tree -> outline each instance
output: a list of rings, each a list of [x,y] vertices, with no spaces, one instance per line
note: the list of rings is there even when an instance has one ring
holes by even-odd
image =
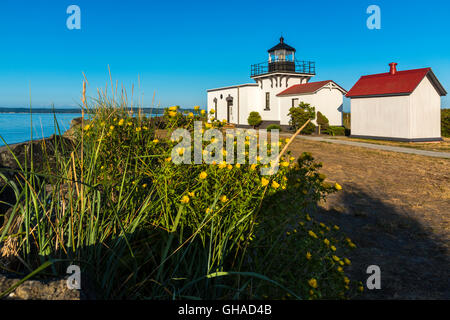
[[[288,114],[291,118],[289,123],[291,127],[295,130],[299,129],[308,119],[313,120],[315,119],[315,107],[309,106],[311,105],[307,103],[301,102],[298,107],[291,107]],[[313,123],[309,122],[307,126],[303,129],[302,133],[307,134],[312,134],[315,130],[315,126]]]
[[[261,125],[262,119],[259,113],[255,111],[251,111],[247,120],[249,125],[253,126],[253,128],[256,128],[260,123]]]
[[[319,134],[322,130],[326,131],[329,126],[329,121],[319,110],[317,113],[317,123],[319,126]]]

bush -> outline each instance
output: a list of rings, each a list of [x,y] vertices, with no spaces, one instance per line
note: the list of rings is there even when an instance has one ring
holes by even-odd
[[[317,113],[317,124],[321,126],[321,130],[325,130],[329,125],[329,121],[326,116],[324,116],[319,110]]]
[[[255,111],[251,111],[247,120],[249,125],[253,126],[255,128],[261,124],[262,120],[262,119],[259,113]]]
[[[36,172],[26,168],[20,172],[22,179],[13,181],[0,172],[0,179],[15,190],[16,204],[12,203],[8,221],[0,231],[0,264],[10,260],[9,268],[23,276],[36,269],[36,276],[45,279],[66,276],[67,265],[79,265],[85,279],[89,279],[89,286],[99,299],[260,299],[266,295],[270,298],[343,298],[352,296],[356,285],[345,276],[344,270],[350,263],[344,257],[354,244],[334,227],[318,223],[311,215],[318,201],[339,190],[340,186],[327,184],[310,154],[303,154],[296,163],[293,157],[285,156],[276,175],[263,177],[260,172],[261,163],[236,165],[217,164],[175,165],[169,156],[178,143],[169,139],[156,139],[156,129],[147,117],[131,117],[127,110],[116,106],[126,106],[126,101],[115,102],[107,97],[100,98],[90,110],[92,121],[79,130],[74,152],[61,152],[62,146],[56,146],[51,165],[44,165],[42,171]],[[206,115],[198,111],[185,115],[178,114],[178,109],[173,108],[167,112],[168,126],[183,122],[185,128],[191,128],[194,119],[204,119]],[[204,121],[204,129],[221,125]],[[281,148],[287,142],[283,139],[279,143]]]
[[[291,107],[289,110],[288,116],[290,116],[290,124],[292,129],[297,130],[309,119],[314,120],[315,118],[315,107],[309,106],[311,105],[307,103],[301,102],[298,107]],[[302,130],[301,134],[311,134],[315,132],[315,126],[313,123],[309,122],[307,126]]]
[[[281,128],[280,125],[274,124],[270,124],[272,125],[268,125],[266,129],[269,130],[280,130],[281,132]]]
[[[335,126],[330,126],[323,132],[332,136],[344,136],[346,135],[346,131],[345,127]]]
[[[441,109],[441,135],[444,137],[450,137],[450,109]]]

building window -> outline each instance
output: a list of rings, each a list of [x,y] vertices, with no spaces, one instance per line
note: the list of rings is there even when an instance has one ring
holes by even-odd
[[[270,93],[268,92],[266,92],[265,97],[265,110],[270,110]]]
[[[297,107],[299,104],[299,99],[298,98],[294,98],[293,100],[292,98],[292,107]]]

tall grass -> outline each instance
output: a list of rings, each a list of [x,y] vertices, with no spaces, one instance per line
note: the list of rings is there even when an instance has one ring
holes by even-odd
[[[82,108],[91,115],[89,120],[84,120],[72,140],[55,135],[48,150],[48,139],[40,145],[43,155],[41,163],[35,164],[33,151],[25,153],[25,160],[15,157],[19,168],[12,179],[10,172],[0,172],[0,179],[16,194],[0,233],[2,269],[24,275],[39,269],[38,277],[44,278],[64,276],[68,265],[77,264],[82,268],[82,289],[104,299],[205,299],[233,299],[270,297],[275,298],[285,297],[302,298],[340,297],[347,284],[337,262],[332,259],[333,252],[319,237],[326,236],[319,225],[308,220],[301,237],[292,245],[285,237],[287,230],[313,208],[314,204],[336,188],[323,182],[324,178],[316,172],[318,166],[308,157],[295,163],[293,158],[286,156],[278,173],[264,183],[257,166],[189,165],[175,165],[168,159],[176,142],[162,136],[154,121],[140,113],[136,116],[130,115],[126,93],[115,99],[100,93],[89,105],[84,97]],[[298,263],[310,263],[305,256],[306,250],[316,250],[322,260],[299,272],[301,282],[288,280],[292,272],[273,265],[281,251],[292,256],[283,258]],[[195,114],[187,115],[166,113],[167,133],[179,125],[191,128],[193,120],[201,120],[207,128],[207,115],[196,108]],[[329,289],[321,291],[308,283],[312,276]],[[319,236],[316,240],[308,235],[309,228],[316,230]],[[337,234],[331,241],[339,242],[341,237]],[[287,207],[279,199],[290,202]],[[295,248],[303,253],[291,252]]]

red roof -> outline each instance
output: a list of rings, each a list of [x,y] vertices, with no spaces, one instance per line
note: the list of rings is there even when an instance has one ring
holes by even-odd
[[[326,81],[315,82],[311,82],[303,84],[300,84],[294,85],[277,94],[277,96],[291,95],[296,94],[304,94],[313,93],[317,91],[326,85],[331,82],[338,86],[345,94],[346,91],[336,84],[334,81],[330,80],[326,80]]]
[[[346,95],[346,97],[382,96],[387,95],[392,95],[411,94],[427,74],[440,95],[445,95],[446,93],[444,89],[432,72],[431,68],[424,68],[422,69],[416,69],[412,70],[398,71],[394,74],[386,73],[362,76]]]

